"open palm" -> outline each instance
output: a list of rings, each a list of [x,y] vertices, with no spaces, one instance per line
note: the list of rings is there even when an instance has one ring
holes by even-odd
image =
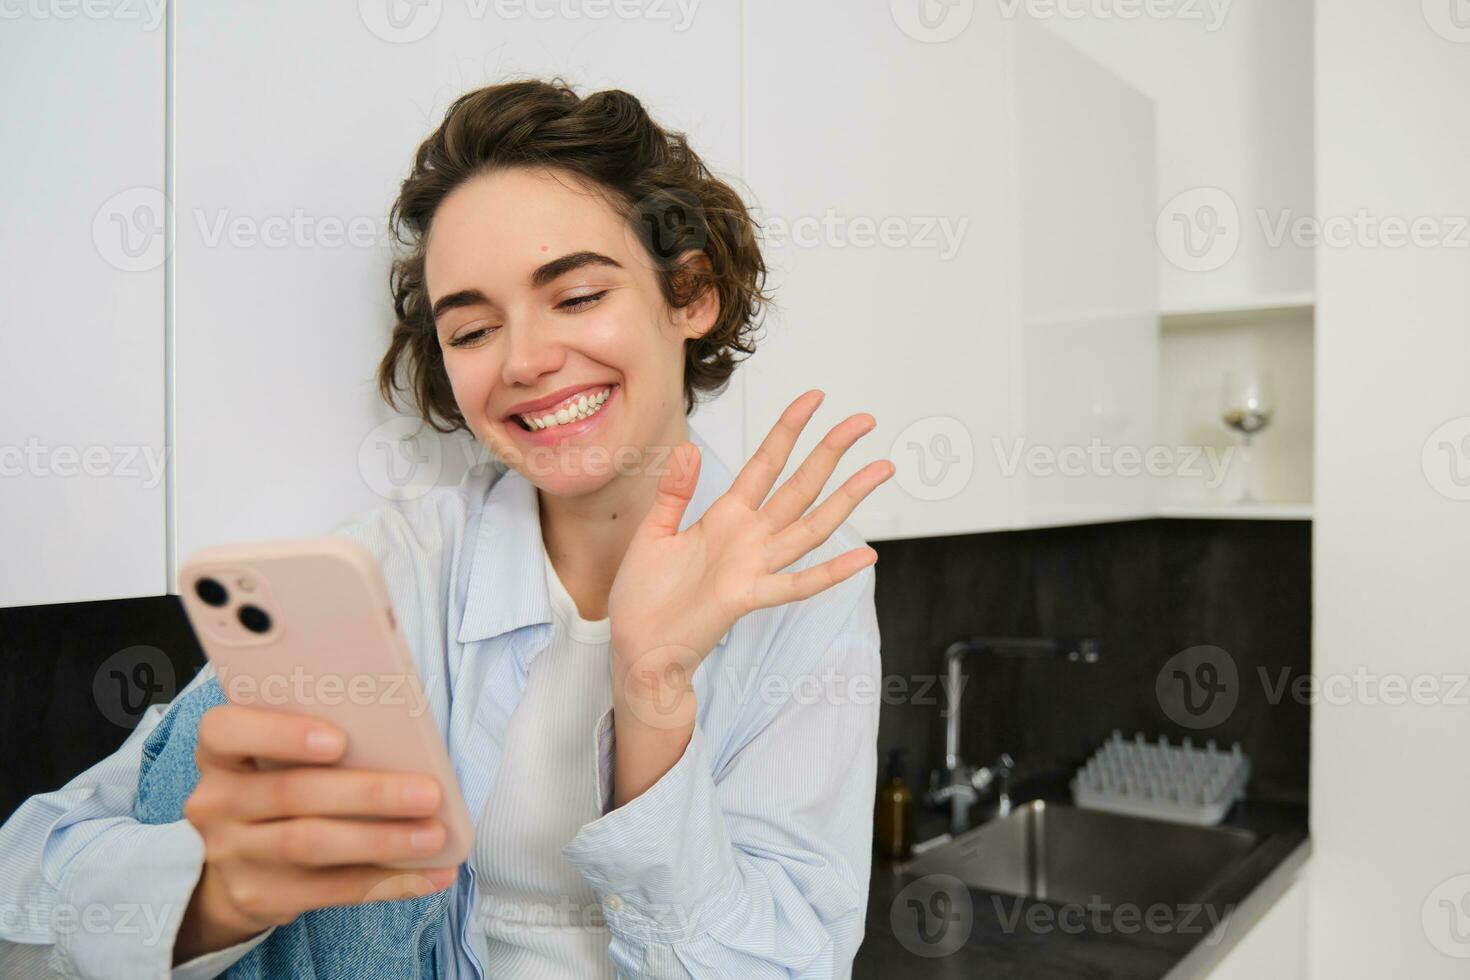
[[[621,563],[608,597],[614,655],[639,671],[659,671],[674,665],[690,673],[740,617],[754,610],[808,598],[840,582],[877,560],[874,549],[861,547],[797,572],[780,572],[825,541],[875,487],[894,474],[890,460],[876,460],[855,473],[815,509],[806,513],[846,450],[877,423],[870,414],[857,413],[833,428],[768,502],[766,496],[785,467],[795,443],[824,396],[817,389],[800,396],[786,410],[727,491],[698,520],[683,531],[677,530],[697,483],[700,461],[698,448],[688,441],[676,449],[673,464],[661,478],[654,504],[639,527]]]

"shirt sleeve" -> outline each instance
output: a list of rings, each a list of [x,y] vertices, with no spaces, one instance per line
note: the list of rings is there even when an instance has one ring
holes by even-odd
[[[598,725],[598,791],[603,815],[584,826],[562,851],[599,896],[610,933],[610,955],[620,972],[641,977],[847,977],[863,934],[870,870],[880,678],[879,637],[873,601],[873,571],[869,567],[848,580],[859,597],[842,618],[789,630],[769,664],[800,663],[799,673],[783,675],[786,698],[769,720],[716,770],[718,749],[698,722],[683,755],[650,789],[609,813],[614,735],[609,711]],[[756,684],[745,697],[747,709],[766,698],[772,686]],[[822,656],[803,655],[790,645],[817,647]]]
[[[38,965],[44,957],[45,975],[78,978],[152,977],[196,980],[217,975],[254,947],[246,944],[209,955],[217,958],[191,972],[174,973],[171,964],[177,931],[204,865],[203,839],[188,821],[148,825],[133,819],[143,744],[171,705],[150,705],[120,748],[55,791],[29,797],[0,828],[0,942],[7,944],[5,956]],[[175,701],[214,676],[208,665],[176,696]]]

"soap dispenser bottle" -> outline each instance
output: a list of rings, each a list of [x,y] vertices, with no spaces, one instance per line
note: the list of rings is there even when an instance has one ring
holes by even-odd
[[[879,789],[875,813],[875,848],[880,855],[893,860],[907,860],[912,854],[914,831],[914,796],[902,777],[905,749],[898,748],[889,752],[887,780]]]

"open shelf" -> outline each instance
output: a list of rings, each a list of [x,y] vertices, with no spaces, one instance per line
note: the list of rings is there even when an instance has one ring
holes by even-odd
[[[1160,516],[1170,518],[1220,519],[1274,520],[1312,520],[1314,507],[1308,503],[1274,503],[1264,502],[1249,504],[1189,504],[1177,503],[1161,504],[1159,510]]]

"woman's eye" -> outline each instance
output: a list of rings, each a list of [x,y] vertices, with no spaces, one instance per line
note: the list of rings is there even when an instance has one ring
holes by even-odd
[[[559,304],[559,308],[580,309],[592,304],[607,294],[611,290],[604,290],[599,292],[579,297],[574,297]]]
[[[481,328],[466,333],[459,336],[450,341],[450,346],[455,347],[462,347],[472,343],[480,337],[488,333],[490,328]]]

